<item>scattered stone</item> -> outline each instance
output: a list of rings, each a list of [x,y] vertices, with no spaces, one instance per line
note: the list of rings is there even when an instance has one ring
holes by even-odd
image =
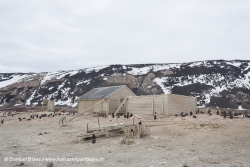
[[[52,162],[48,162],[50,163],[47,163],[46,167],[53,167],[53,163]]]
[[[18,146],[16,144],[12,147],[17,148]]]
[[[132,141],[126,138],[124,138],[123,140],[122,138],[121,144],[124,144],[129,145],[135,142],[133,141]]]
[[[111,151],[106,151],[109,153],[111,153]]]
[[[49,134],[46,132],[44,132],[44,134]]]
[[[155,145],[151,145],[151,148],[156,148],[156,146]]]
[[[39,135],[42,135],[42,133],[39,133]]]
[[[24,165],[24,162],[20,162],[15,165],[20,166]]]
[[[163,165],[166,166],[166,162],[160,162],[159,165]]]

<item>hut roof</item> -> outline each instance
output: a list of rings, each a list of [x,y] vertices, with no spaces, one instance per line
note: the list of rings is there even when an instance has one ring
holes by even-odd
[[[117,86],[105,87],[95,88],[90,91],[86,93],[82,96],[81,95],[80,100],[89,99],[101,99],[106,98],[110,96],[119,90],[126,85],[119,85],[121,86]]]

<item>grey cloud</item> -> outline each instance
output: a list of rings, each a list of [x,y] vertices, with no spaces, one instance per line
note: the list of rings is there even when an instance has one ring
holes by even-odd
[[[77,69],[96,66],[114,64],[164,63],[173,63],[214,59],[249,59],[250,27],[250,5],[249,1],[234,1],[230,0],[214,1],[199,1],[195,0],[187,1],[165,1],[161,0],[155,1],[110,1],[112,0],[105,1],[101,0],[93,1],[61,1],[57,0],[51,1],[25,1],[0,1],[0,15],[3,16],[0,20],[0,55],[1,57],[0,72],[35,72]]]

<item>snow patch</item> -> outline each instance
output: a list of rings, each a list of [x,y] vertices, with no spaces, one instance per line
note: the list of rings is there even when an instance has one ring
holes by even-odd
[[[36,92],[35,90],[30,97],[26,100],[26,104],[24,105],[31,105],[31,100],[34,99],[35,96],[34,96]]]
[[[200,62],[195,62],[189,65],[191,67],[197,66],[200,66],[204,63]]]
[[[142,75],[146,74],[150,71],[150,67],[146,67],[138,68],[133,67],[131,71],[128,71],[129,74],[134,75]]]
[[[238,105],[238,110],[247,110],[243,108],[242,108],[241,104],[239,107]]]
[[[205,108],[205,105],[201,105],[203,106],[197,106],[197,108]]]
[[[80,71],[72,71],[70,74],[70,76],[72,76],[78,73]]]
[[[69,97],[68,100],[65,101],[59,100],[53,103],[56,105],[68,105],[68,106],[72,104],[71,101],[72,101]],[[75,107],[77,104],[76,102],[73,106]]]
[[[16,76],[12,76],[14,77],[8,80],[2,81],[0,81],[0,88],[2,88],[10,85],[21,81],[23,79],[29,76],[27,75],[14,75]]]
[[[164,78],[156,78],[152,81],[159,85],[165,94],[167,94],[171,93],[171,89],[167,87],[165,87],[163,83],[167,81],[164,80]]]
[[[77,86],[83,83],[85,83],[89,84],[91,80],[91,79],[87,80],[84,81],[80,82],[79,82],[76,84]]]
[[[102,69],[109,67],[110,66],[100,66],[96,67],[85,69],[85,73],[89,73],[94,71],[97,72]]]
[[[20,106],[22,104],[16,104],[13,106]]]
[[[232,65],[236,67],[238,67],[243,63],[234,61],[232,62],[226,62],[227,64]]]

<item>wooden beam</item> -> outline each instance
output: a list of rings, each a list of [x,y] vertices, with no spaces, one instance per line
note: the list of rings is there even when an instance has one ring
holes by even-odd
[[[69,122],[79,116],[82,115],[82,114],[95,106],[105,100],[104,98],[103,100],[102,100],[88,108],[76,116],[72,118],[67,122]]]
[[[126,102],[127,98],[128,97],[126,97],[117,109],[115,113],[113,114],[116,115],[117,115],[118,111],[121,109],[122,105]]]

